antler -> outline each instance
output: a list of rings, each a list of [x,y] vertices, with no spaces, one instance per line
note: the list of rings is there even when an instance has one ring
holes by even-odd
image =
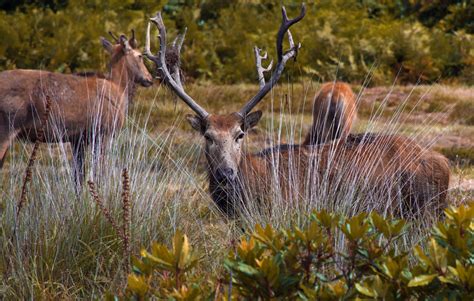
[[[262,65],[262,60],[266,60],[268,56],[268,55],[267,51],[262,57],[261,53],[262,49],[259,49],[256,45],[254,48],[255,57],[256,61],[256,65],[259,83],[260,84],[260,88],[263,88],[265,85],[265,81],[264,72],[272,71],[271,70],[273,65],[273,61],[272,59],[270,63],[265,69]]]
[[[118,45],[119,42],[119,38],[118,37],[114,35],[112,31],[107,32],[109,33],[109,34],[114,40]]]
[[[268,70],[262,68],[261,63],[261,58],[256,47],[257,67],[257,71],[259,76],[260,88],[259,92],[242,107],[238,114],[244,117],[257,105],[279,80],[283,71],[287,61],[291,58],[296,58],[298,50],[302,45],[299,43],[295,45],[289,29],[292,25],[300,21],[305,16],[306,10],[304,2],[301,7],[301,11],[299,16],[293,19],[288,19],[286,10],[284,6],[282,8],[282,23],[279,29],[277,36],[276,49],[277,47],[278,62],[274,71],[268,83],[265,83],[265,80],[263,76],[263,72]],[[290,49],[284,53],[282,47],[283,39],[287,31],[290,45]],[[259,56],[260,58],[260,65],[259,62]]]
[[[166,29],[160,12],[158,12],[155,17],[149,19],[157,26],[159,33],[158,37],[160,45],[157,57],[151,53],[150,46],[150,34],[151,24],[148,23],[145,48],[145,55],[156,64],[161,77],[169,87],[173,90],[175,94],[183,100],[200,118],[205,119],[209,114],[186,93],[181,83],[180,76],[179,65],[174,63],[173,70],[173,77],[170,73],[166,64]],[[183,44],[185,33],[176,38],[173,44],[177,45],[177,56],[179,57],[182,44]]]
[[[173,67],[172,74],[173,77],[178,84],[178,85],[182,87],[180,68],[180,62],[179,58],[181,50],[187,32],[187,28],[186,26],[183,32],[183,33],[178,35],[174,40],[172,44],[172,49],[175,50],[175,54],[177,55],[177,60]]]
[[[133,28],[131,31],[131,37],[129,41],[130,46],[134,49],[138,48],[137,47],[137,42],[135,38],[135,31]]]

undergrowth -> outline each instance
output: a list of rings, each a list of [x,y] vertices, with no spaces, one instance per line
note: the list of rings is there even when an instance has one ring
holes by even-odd
[[[193,268],[192,277],[200,277],[202,288],[208,288],[207,293],[219,292],[228,287],[230,266],[226,270],[221,267],[226,257],[231,264],[240,261],[237,250],[245,241],[250,244],[250,236],[240,242],[242,232],[254,228],[256,224],[271,224],[273,230],[284,241],[283,229],[306,229],[317,217],[308,217],[308,211],[330,209],[339,216],[352,217],[350,199],[334,203],[330,198],[293,207],[276,194],[271,214],[264,215],[251,211],[240,220],[227,220],[215,207],[208,194],[206,172],[199,141],[182,120],[182,104],[173,105],[173,96],[159,88],[138,91],[137,99],[126,125],[111,141],[103,141],[105,150],[102,161],[97,163],[88,151],[86,180],[94,182],[94,192],[102,205],[102,209],[86,185],[77,196],[70,161],[70,148],[68,144],[55,144],[41,145],[30,168],[31,178],[28,183],[25,204],[17,216],[21,189],[32,146],[23,142],[16,142],[10,149],[7,161],[0,173],[0,296],[8,300],[31,299],[100,299],[105,291],[118,292],[126,286],[129,254],[140,254],[140,247],[172,240],[177,230],[181,230],[199,255],[198,266]],[[299,143],[311,121],[307,116],[311,114],[311,101],[318,86],[317,82],[298,85],[280,85],[262,107],[265,111],[261,127],[250,134],[247,143],[249,152],[282,143]],[[247,85],[210,87],[205,85],[192,84],[189,89],[191,94],[219,112],[231,110],[247,100],[246,95],[252,95],[256,88]],[[370,117],[359,122],[358,131],[384,131],[396,134],[406,127],[401,116],[411,113],[398,106],[388,108],[388,98],[370,111]],[[425,240],[432,223],[431,216],[407,225],[401,235],[390,247],[400,255]],[[417,140],[424,140],[429,148],[437,139],[431,137],[436,120],[426,120],[423,125],[410,131],[409,136]],[[338,254],[344,254],[347,245],[340,224],[333,229],[339,234],[331,247]],[[451,201],[457,203],[467,202],[469,196],[451,191]],[[262,243],[253,238],[255,248],[266,249]],[[399,97],[400,106],[414,98]],[[108,211],[113,224],[105,218],[104,209]],[[361,222],[374,226],[370,217]],[[390,117],[383,116],[386,109],[394,113]],[[228,258],[230,250],[234,250],[235,259]],[[369,213],[372,208],[358,208]],[[360,106],[372,106],[361,101]],[[124,196],[129,204],[124,207]],[[220,275],[214,281],[211,275]],[[125,186],[129,192],[123,195]]]
[[[364,213],[348,218],[324,211],[313,212],[308,223],[302,228],[295,226],[284,229],[276,229],[270,225],[263,227],[258,224],[251,233],[240,238],[229,250],[220,272],[217,276],[204,279],[199,273],[200,257],[189,243],[187,236],[177,230],[171,248],[159,243],[154,243],[149,251],[143,249],[133,263],[133,273],[129,275],[124,299],[136,300],[153,299],[184,300],[332,300],[361,299],[404,300],[411,299],[448,300],[472,300],[474,296],[474,264],[472,254],[474,247],[474,203],[456,208],[452,207],[445,211],[446,218],[434,227],[430,236],[407,252],[401,252],[393,248],[393,243],[402,236],[406,224],[404,220],[385,219],[375,212],[369,215]],[[334,240],[341,235],[348,246],[343,250],[333,249]],[[115,299],[110,295],[109,300]]]

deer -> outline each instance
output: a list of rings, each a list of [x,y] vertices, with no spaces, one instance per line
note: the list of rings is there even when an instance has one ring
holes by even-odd
[[[353,124],[357,117],[356,101],[356,97],[351,88],[347,83],[341,82],[328,82],[322,84],[320,90],[316,95],[314,100],[312,113],[313,117],[313,123],[303,143],[305,145],[322,144],[334,140],[347,138],[350,133]]]
[[[243,144],[245,135],[257,125],[262,116],[262,110],[252,111],[278,82],[288,60],[295,59],[302,44],[295,43],[289,28],[304,18],[306,10],[303,3],[299,16],[289,20],[284,6],[282,9],[282,21],[276,37],[277,63],[267,83],[263,73],[271,68],[264,68],[261,63],[263,55],[256,51],[256,63],[260,89],[239,111],[226,114],[210,114],[191,97],[186,92],[179,79],[179,70],[176,66],[169,69],[166,63],[166,30],[160,11],[149,21],[146,36],[145,55],[154,62],[165,83],[194,113],[186,116],[190,126],[204,138],[204,150],[209,180],[209,190],[211,197],[219,209],[229,217],[236,217],[252,204],[263,205],[270,201],[269,196],[276,188],[288,200],[293,193],[302,194],[318,191],[343,191],[348,188],[384,205],[380,210],[389,210],[395,214],[401,210],[409,211],[424,206],[433,206],[437,209],[445,207],[450,174],[448,160],[440,154],[423,148],[412,140],[401,136],[369,133],[350,135],[345,139],[339,139],[316,145],[283,145],[254,153],[246,152]],[[159,44],[158,54],[154,55],[150,48],[150,28],[152,23],[157,27]],[[287,33],[290,49],[284,52],[282,43]]]
[[[108,137],[123,126],[129,105],[132,101],[137,84],[147,88],[153,84],[153,78],[144,64],[142,53],[138,50],[134,30],[130,40],[124,35],[117,37],[110,33],[116,43],[112,43],[104,37],[100,38],[101,44],[110,56],[108,67],[109,73],[104,76],[94,73],[88,73],[76,75],[56,73],[39,70],[27,70],[21,69],[5,71],[0,73],[0,168],[2,167],[10,144],[17,138],[32,142],[40,139],[37,127],[41,124],[40,117],[44,115],[46,107],[46,98],[51,99],[51,107],[50,116],[45,126],[41,142],[49,143],[62,142],[70,142],[72,148],[74,177],[76,184],[80,186],[84,177],[84,168],[85,150],[97,136]]]

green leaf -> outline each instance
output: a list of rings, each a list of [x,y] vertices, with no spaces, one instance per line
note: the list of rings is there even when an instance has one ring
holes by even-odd
[[[128,276],[128,284],[127,289],[141,296],[144,296],[148,291],[148,286],[146,281],[144,277],[135,275],[134,276],[133,274]]]
[[[236,271],[246,275],[247,276],[251,277],[255,276],[259,274],[259,271],[255,268],[247,264],[241,262],[237,262],[229,260],[226,260],[224,263],[225,265],[228,269]]]
[[[356,283],[355,286],[358,292],[366,296],[371,297],[375,297],[376,295],[376,291],[372,288],[367,287],[362,285],[358,283]]]
[[[376,212],[372,212],[371,215],[372,221],[374,225],[377,229],[379,231],[387,238],[390,236],[390,233],[387,222]]]
[[[423,275],[417,276],[410,280],[408,284],[408,287],[416,287],[428,285],[434,279],[439,275],[435,274],[432,274],[430,275]]]

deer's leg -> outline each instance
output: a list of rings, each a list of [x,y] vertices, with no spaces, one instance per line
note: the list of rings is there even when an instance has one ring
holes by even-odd
[[[87,147],[87,143],[83,137],[73,140],[71,144],[73,155],[73,162],[72,162],[74,181],[77,195],[81,192],[81,188],[84,180],[85,172],[85,152]]]
[[[92,157],[93,162],[92,166],[94,175],[98,175],[101,172],[103,172],[103,168],[107,168],[108,167],[104,166],[105,162],[104,163],[104,158],[107,148],[109,141],[106,136],[100,134],[93,138]]]
[[[2,168],[11,143],[15,138],[18,132],[16,131],[12,131],[7,127],[3,128],[5,127],[0,126],[0,169]]]
[[[4,137],[0,138],[0,169],[2,169],[4,162],[5,159],[7,155],[9,146],[10,146],[10,141],[8,140],[3,139],[3,138]]]
[[[10,144],[10,140],[7,135],[7,137],[6,137],[0,133],[0,169],[3,167],[4,161],[6,157]]]

